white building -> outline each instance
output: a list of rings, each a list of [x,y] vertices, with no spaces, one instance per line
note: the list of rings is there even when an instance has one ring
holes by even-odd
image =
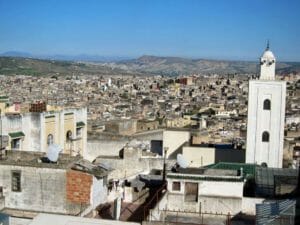
[[[268,167],[282,168],[283,149],[284,127],[285,107],[286,89],[286,85],[285,81],[279,81],[275,80],[275,58],[268,45],[260,60],[260,76],[258,80],[253,80],[249,81],[248,117],[246,163],[258,163],[256,164],[266,163]]]
[[[49,110],[41,112],[3,112],[0,118],[1,125],[1,136],[8,136],[8,143],[7,150],[38,151],[43,152],[47,152],[49,144],[59,144],[63,149],[63,153],[68,153],[72,155],[80,154],[84,157],[87,143],[87,130],[86,126],[87,122],[87,108],[69,108],[71,109]]]

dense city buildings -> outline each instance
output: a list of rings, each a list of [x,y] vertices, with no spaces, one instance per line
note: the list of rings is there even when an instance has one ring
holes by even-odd
[[[148,224],[162,224],[166,221],[199,224],[227,224],[237,222],[244,224],[264,221],[264,215],[276,220],[294,221],[298,183],[300,142],[299,135],[300,109],[298,104],[300,97],[300,74],[275,75],[275,58],[268,46],[260,60],[260,74],[230,74],[226,75],[210,74],[192,74],[188,76],[101,76],[84,74],[69,76],[0,76],[1,143],[0,172],[0,216],[14,224],[39,224],[47,218],[57,220],[65,224],[72,220],[84,224],[133,224],[126,221]],[[264,207],[275,202],[281,206],[280,210],[268,214]],[[95,218],[89,220],[81,217]],[[109,221],[101,219],[115,219]]]

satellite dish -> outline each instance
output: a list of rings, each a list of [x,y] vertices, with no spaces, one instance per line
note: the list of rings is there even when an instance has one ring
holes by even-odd
[[[182,168],[187,168],[189,166],[189,162],[184,158],[182,154],[177,154],[177,161],[178,165]]]
[[[49,145],[47,154],[47,158],[51,161],[53,162],[57,162],[59,154],[62,150],[62,149],[59,145],[55,144],[50,144],[52,145]]]

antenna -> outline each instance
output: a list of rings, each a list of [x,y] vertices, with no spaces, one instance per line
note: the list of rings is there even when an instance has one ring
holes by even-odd
[[[50,144],[52,145],[49,145],[47,154],[47,158],[51,161],[53,162],[57,162],[59,155],[59,154],[62,150],[62,149],[59,145],[55,144]]]
[[[267,41],[267,45],[266,50],[269,50],[269,46],[270,46],[269,42],[269,38]]]
[[[189,162],[186,160],[182,154],[178,154],[177,157],[177,161],[178,165],[182,168],[187,168],[189,166]]]

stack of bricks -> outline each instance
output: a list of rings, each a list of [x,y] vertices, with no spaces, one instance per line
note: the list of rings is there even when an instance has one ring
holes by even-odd
[[[67,181],[66,190],[67,200],[71,202],[71,203],[88,204],[90,203],[90,199],[92,180],[92,175],[82,172],[73,170],[69,170],[66,175],[67,177]]]

